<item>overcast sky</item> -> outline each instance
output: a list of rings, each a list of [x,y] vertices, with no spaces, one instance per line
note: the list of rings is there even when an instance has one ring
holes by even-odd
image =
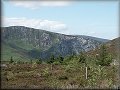
[[[85,1],[78,1],[74,2],[60,1],[36,1],[12,1],[3,0],[2,3],[2,26],[16,26],[16,25],[36,28],[39,29],[44,29],[50,31],[64,34],[81,35],[86,35],[91,36],[108,39],[113,39],[117,37],[118,37],[118,2],[116,1],[112,2],[98,2],[94,1],[89,2]]]

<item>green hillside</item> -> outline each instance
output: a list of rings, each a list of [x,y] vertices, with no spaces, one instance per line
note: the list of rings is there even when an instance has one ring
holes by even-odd
[[[3,61],[9,61],[11,57],[16,61],[22,60],[26,61],[24,60],[29,60],[29,56],[28,58],[24,53],[17,49],[11,47],[7,44],[3,43],[5,44],[2,44],[2,48],[1,52],[2,50],[1,55],[2,56],[1,59]]]
[[[65,56],[70,55],[73,53],[78,54],[82,51],[86,51],[92,50],[98,47],[102,44],[108,41],[108,40],[87,36],[79,35],[66,35],[58,33],[51,32],[39,29],[37,29],[21,26],[12,26],[8,27],[2,27],[2,50],[1,54],[2,56],[2,60],[9,60],[12,56],[14,60],[27,60],[43,58],[41,59],[48,59],[52,53],[53,54],[56,56],[61,55],[65,57]]]

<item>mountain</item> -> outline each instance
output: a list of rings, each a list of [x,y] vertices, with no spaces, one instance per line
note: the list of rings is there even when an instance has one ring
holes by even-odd
[[[67,35],[51,32],[45,30],[37,29],[21,26],[11,26],[9,27],[2,27],[2,60],[6,60],[10,59],[11,55],[14,59],[18,60],[22,60],[20,59],[26,60],[31,59],[40,58],[40,57],[45,59],[50,57],[52,54],[56,56],[60,55],[64,56],[74,54],[72,53],[78,54],[82,51],[88,52],[87,51],[93,50],[98,47],[102,44],[106,42],[108,42],[108,40],[104,39],[102,39],[94,37],[87,36],[81,35]]]
[[[108,39],[105,39],[94,37],[82,35],[78,35],[78,36],[82,37],[81,36],[86,38],[90,38],[95,40],[100,41],[105,43],[108,42]]]

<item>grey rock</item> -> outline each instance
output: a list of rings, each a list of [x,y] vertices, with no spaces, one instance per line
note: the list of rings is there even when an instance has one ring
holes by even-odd
[[[73,53],[78,54],[82,51],[86,51],[85,52],[89,51],[98,47],[102,44],[108,41],[109,40],[103,39],[102,39],[94,37],[79,35],[67,35],[51,32],[45,30],[37,29],[21,26],[11,26],[9,27],[2,27],[2,41],[3,45],[5,43],[9,45],[13,46],[13,48],[18,49],[23,51],[28,55],[31,57],[35,58],[42,57],[40,58],[45,58],[50,57],[51,54],[54,54],[55,56],[60,55],[65,56]],[[24,46],[29,47],[27,50]]]

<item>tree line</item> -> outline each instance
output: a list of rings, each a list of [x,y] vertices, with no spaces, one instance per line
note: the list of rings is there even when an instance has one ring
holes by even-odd
[[[82,63],[86,64],[86,60],[90,58],[88,57],[87,56],[84,52],[81,52],[80,55],[73,54],[68,56],[64,57],[61,55],[60,55],[57,57],[56,57],[53,55],[49,56],[51,57],[46,61],[46,63],[51,64],[64,64],[65,63],[64,59],[67,58],[68,58],[68,61],[75,59],[76,56],[77,58],[76,59],[80,62],[78,63]],[[112,59],[113,59],[111,54],[107,51],[107,47],[105,45],[101,45],[98,55],[97,53],[95,57],[94,55],[95,63],[98,65],[105,66],[109,66],[112,61]],[[35,61],[37,64],[40,64],[44,61],[40,58]],[[15,62],[13,58],[14,57],[11,57],[9,63],[14,63]],[[31,63],[34,61],[30,60]]]

